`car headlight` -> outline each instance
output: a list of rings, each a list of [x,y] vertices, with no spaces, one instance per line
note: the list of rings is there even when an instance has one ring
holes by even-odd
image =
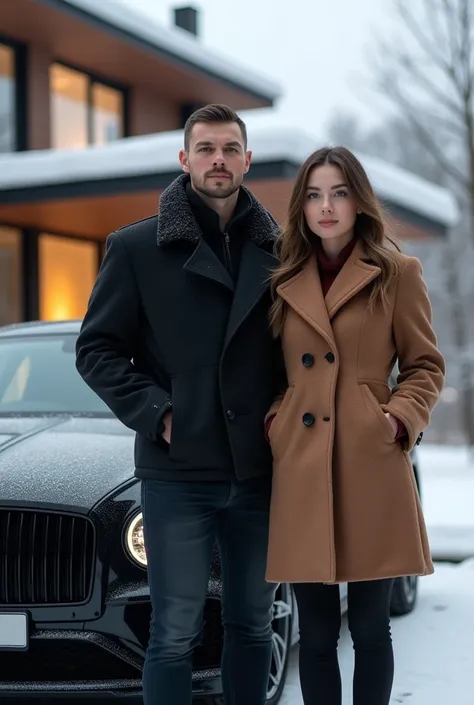
[[[144,538],[143,521],[143,517],[142,512],[139,512],[130,519],[125,531],[125,542],[127,551],[132,560],[142,567],[147,567],[147,561]]]

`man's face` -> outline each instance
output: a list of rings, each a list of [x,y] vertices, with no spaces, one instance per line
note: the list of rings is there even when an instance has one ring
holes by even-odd
[[[244,176],[249,170],[251,158],[251,151],[245,151],[244,141],[240,128],[237,123],[197,123],[192,129],[188,151],[182,150],[179,155],[180,161],[184,171],[190,174],[192,184],[195,190],[210,198],[220,199],[227,198],[240,188]]]

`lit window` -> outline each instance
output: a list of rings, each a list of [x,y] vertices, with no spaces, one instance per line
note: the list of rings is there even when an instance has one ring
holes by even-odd
[[[51,93],[52,147],[60,149],[85,147],[88,143],[88,80],[85,75],[60,65],[53,65],[51,72]]]
[[[10,47],[0,44],[0,153],[9,152],[13,151],[17,148],[15,131],[16,123],[15,98],[15,59],[14,50]]]
[[[103,144],[123,137],[123,117],[124,111],[123,98],[123,94],[115,89],[109,87],[95,82],[92,87],[93,121],[93,142],[96,144]]]
[[[57,149],[82,148],[90,144],[103,144],[124,137],[124,97],[122,91],[94,80],[84,73],[69,68],[60,64],[54,64],[50,67],[52,147]]]
[[[97,276],[98,262],[97,247],[96,243],[83,240],[41,234],[39,238],[39,252],[40,316],[41,320],[62,320],[79,319],[84,316],[93,285]]]

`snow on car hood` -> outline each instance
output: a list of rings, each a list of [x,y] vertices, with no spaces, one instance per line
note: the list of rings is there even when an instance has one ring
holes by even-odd
[[[134,466],[133,452],[134,434],[114,418],[28,417],[0,417],[0,505],[42,506],[52,508],[73,509],[80,512],[86,512],[114,488],[133,478]]]

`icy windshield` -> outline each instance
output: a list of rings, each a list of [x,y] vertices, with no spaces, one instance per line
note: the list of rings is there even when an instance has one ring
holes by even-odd
[[[0,339],[0,415],[21,414],[30,415],[45,414],[112,415],[109,409],[85,383],[77,371],[75,365],[75,349],[76,335],[25,336]]]

